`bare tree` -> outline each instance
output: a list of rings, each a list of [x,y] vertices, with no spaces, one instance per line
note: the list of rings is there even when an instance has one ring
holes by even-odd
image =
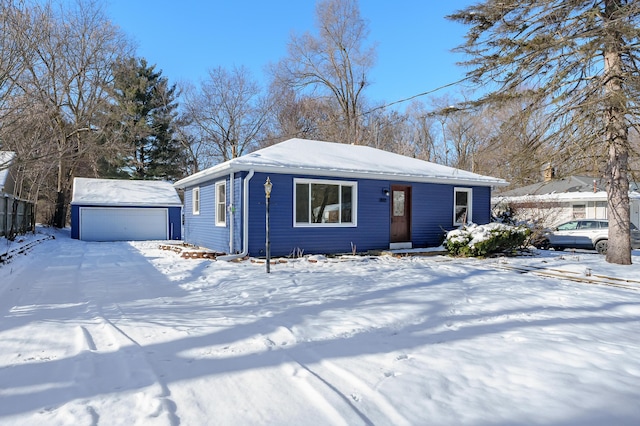
[[[434,122],[434,118],[429,115],[424,104],[418,101],[415,101],[408,106],[405,112],[407,115],[406,131],[409,133],[406,138],[408,144],[412,147],[410,151],[408,149],[405,155],[409,155],[408,152],[413,152],[410,156],[428,161],[435,161],[436,141],[436,136],[433,130]]]
[[[484,0],[452,15],[448,18],[470,25],[467,40],[460,48],[470,59],[464,63],[471,68],[468,75],[489,90],[479,101],[483,103],[500,101],[524,95],[538,101],[531,105],[541,105],[550,116],[552,125],[547,136],[559,140],[576,138],[576,131],[584,147],[592,143],[600,145],[600,151],[608,153],[606,172],[609,214],[609,247],[606,258],[609,263],[631,264],[628,166],[630,149],[628,133],[639,114],[638,105],[640,82],[638,47],[640,43],[640,3],[634,0],[582,0],[576,1],[554,0],[521,1]]]
[[[33,50],[23,49],[18,52],[20,61],[24,64],[23,72],[9,76],[13,85],[12,96],[13,118],[19,111],[22,115],[15,119],[14,123],[29,121],[31,130],[24,135],[24,140],[17,137],[24,133],[23,126],[12,126],[10,136],[13,144],[31,143],[38,147],[30,154],[44,162],[55,163],[55,208],[52,223],[61,228],[66,222],[68,201],[73,178],[80,169],[84,173],[91,173],[100,150],[105,148],[105,138],[101,127],[109,101],[107,88],[111,78],[111,64],[128,46],[118,29],[109,23],[98,3],[78,0],[75,4],[62,1],[58,4],[35,4],[27,9],[26,18],[15,31],[17,43],[22,46],[29,45]],[[37,39],[37,44],[30,43],[26,38]],[[45,166],[42,170],[51,171],[51,166]]]
[[[293,36],[288,47],[288,56],[279,62],[274,71],[274,77],[290,87],[303,91],[307,90],[325,96],[331,103],[335,103],[340,113],[339,120],[332,124],[342,129],[340,140],[349,143],[360,144],[362,138],[360,134],[360,117],[363,98],[363,90],[370,84],[368,74],[375,61],[375,47],[364,47],[369,32],[367,22],[361,18],[357,0],[324,0],[317,4],[316,13],[318,32],[317,36],[306,33],[301,36]]]
[[[265,128],[270,107],[267,97],[262,95],[259,85],[252,79],[248,70],[243,67],[237,67],[230,71],[219,67],[209,71],[208,79],[202,82],[199,93],[192,90],[188,91],[186,95],[185,107],[189,118],[198,131],[200,143],[208,144],[219,160],[225,161],[238,157],[251,150],[257,143]]]

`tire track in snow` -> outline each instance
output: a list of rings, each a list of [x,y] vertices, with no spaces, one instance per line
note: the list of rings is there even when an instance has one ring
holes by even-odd
[[[400,425],[410,425],[409,421],[400,414],[384,396],[351,373],[335,364],[324,359],[315,352],[307,348],[296,346],[297,342],[294,334],[288,327],[280,326],[275,328],[274,332],[263,336],[266,346],[273,350],[282,350],[284,357],[289,360],[289,365],[297,365],[298,368],[292,367],[288,372],[291,376],[304,380],[296,382],[309,397],[313,404],[333,418],[336,423],[353,424],[354,419],[350,419],[344,410],[340,410],[338,406],[347,407],[348,411],[354,413],[363,424],[370,425],[376,424],[370,419],[388,418],[389,424]],[[285,345],[294,347],[285,349]]]
[[[180,424],[176,404],[170,397],[171,393],[166,382],[162,380],[152,362],[144,351],[144,347],[110,319],[113,315],[105,315],[102,307],[94,307],[89,311],[95,311],[94,321],[78,327],[76,344],[81,361],[77,364],[74,379],[90,389],[98,387],[99,392],[122,392],[125,386],[141,389],[135,395],[132,412],[146,412],[148,418],[159,418],[165,416],[170,424],[176,426]],[[100,419],[100,411],[97,407],[87,404],[87,408],[91,413],[96,425]],[[111,310],[119,317],[124,315],[116,304]],[[101,383],[94,383],[97,377],[101,379]]]

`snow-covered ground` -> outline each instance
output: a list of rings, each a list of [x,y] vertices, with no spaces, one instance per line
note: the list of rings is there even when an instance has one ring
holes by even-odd
[[[269,275],[261,263],[183,259],[173,252],[158,249],[158,242],[118,243],[89,243],[69,239],[68,233],[58,232],[54,240],[46,240],[0,266],[0,424],[23,425],[251,425],[255,424],[498,425],[531,424],[560,425],[638,425],[640,416],[640,291],[586,284],[506,270],[503,266],[530,265],[570,271],[567,276],[588,273],[639,279],[640,252],[634,252],[635,265],[624,267],[606,264],[603,257],[593,253],[559,253],[542,251],[535,257],[480,260],[414,256],[399,258],[393,256],[297,259],[273,265]],[[11,245],[0,239],[0,255],[33,238],[29,237]]]

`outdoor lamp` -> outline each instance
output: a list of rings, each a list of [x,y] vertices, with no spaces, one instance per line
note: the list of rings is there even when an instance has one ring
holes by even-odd
[[[272,188],[272,184],[268,176],[264,186],[265,190],[266,212],[266,242],[265,246],[266,262],[266,272],[270,274],[270,219],[269,215],[270,197],[271,192]]]
[[[267,177],[267,179],[264,185],[265,190],[265,194],[266,198],[270,198],[271,191],[273,186],[271,182],[269,177]]]

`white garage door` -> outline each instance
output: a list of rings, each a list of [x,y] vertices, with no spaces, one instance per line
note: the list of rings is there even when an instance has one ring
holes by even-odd
[[[80,215],[80,239],[87,241],[121,241],[144,240],[163,240],[168,239],[168,208],[115,208],[81,207],[79,211]]]

